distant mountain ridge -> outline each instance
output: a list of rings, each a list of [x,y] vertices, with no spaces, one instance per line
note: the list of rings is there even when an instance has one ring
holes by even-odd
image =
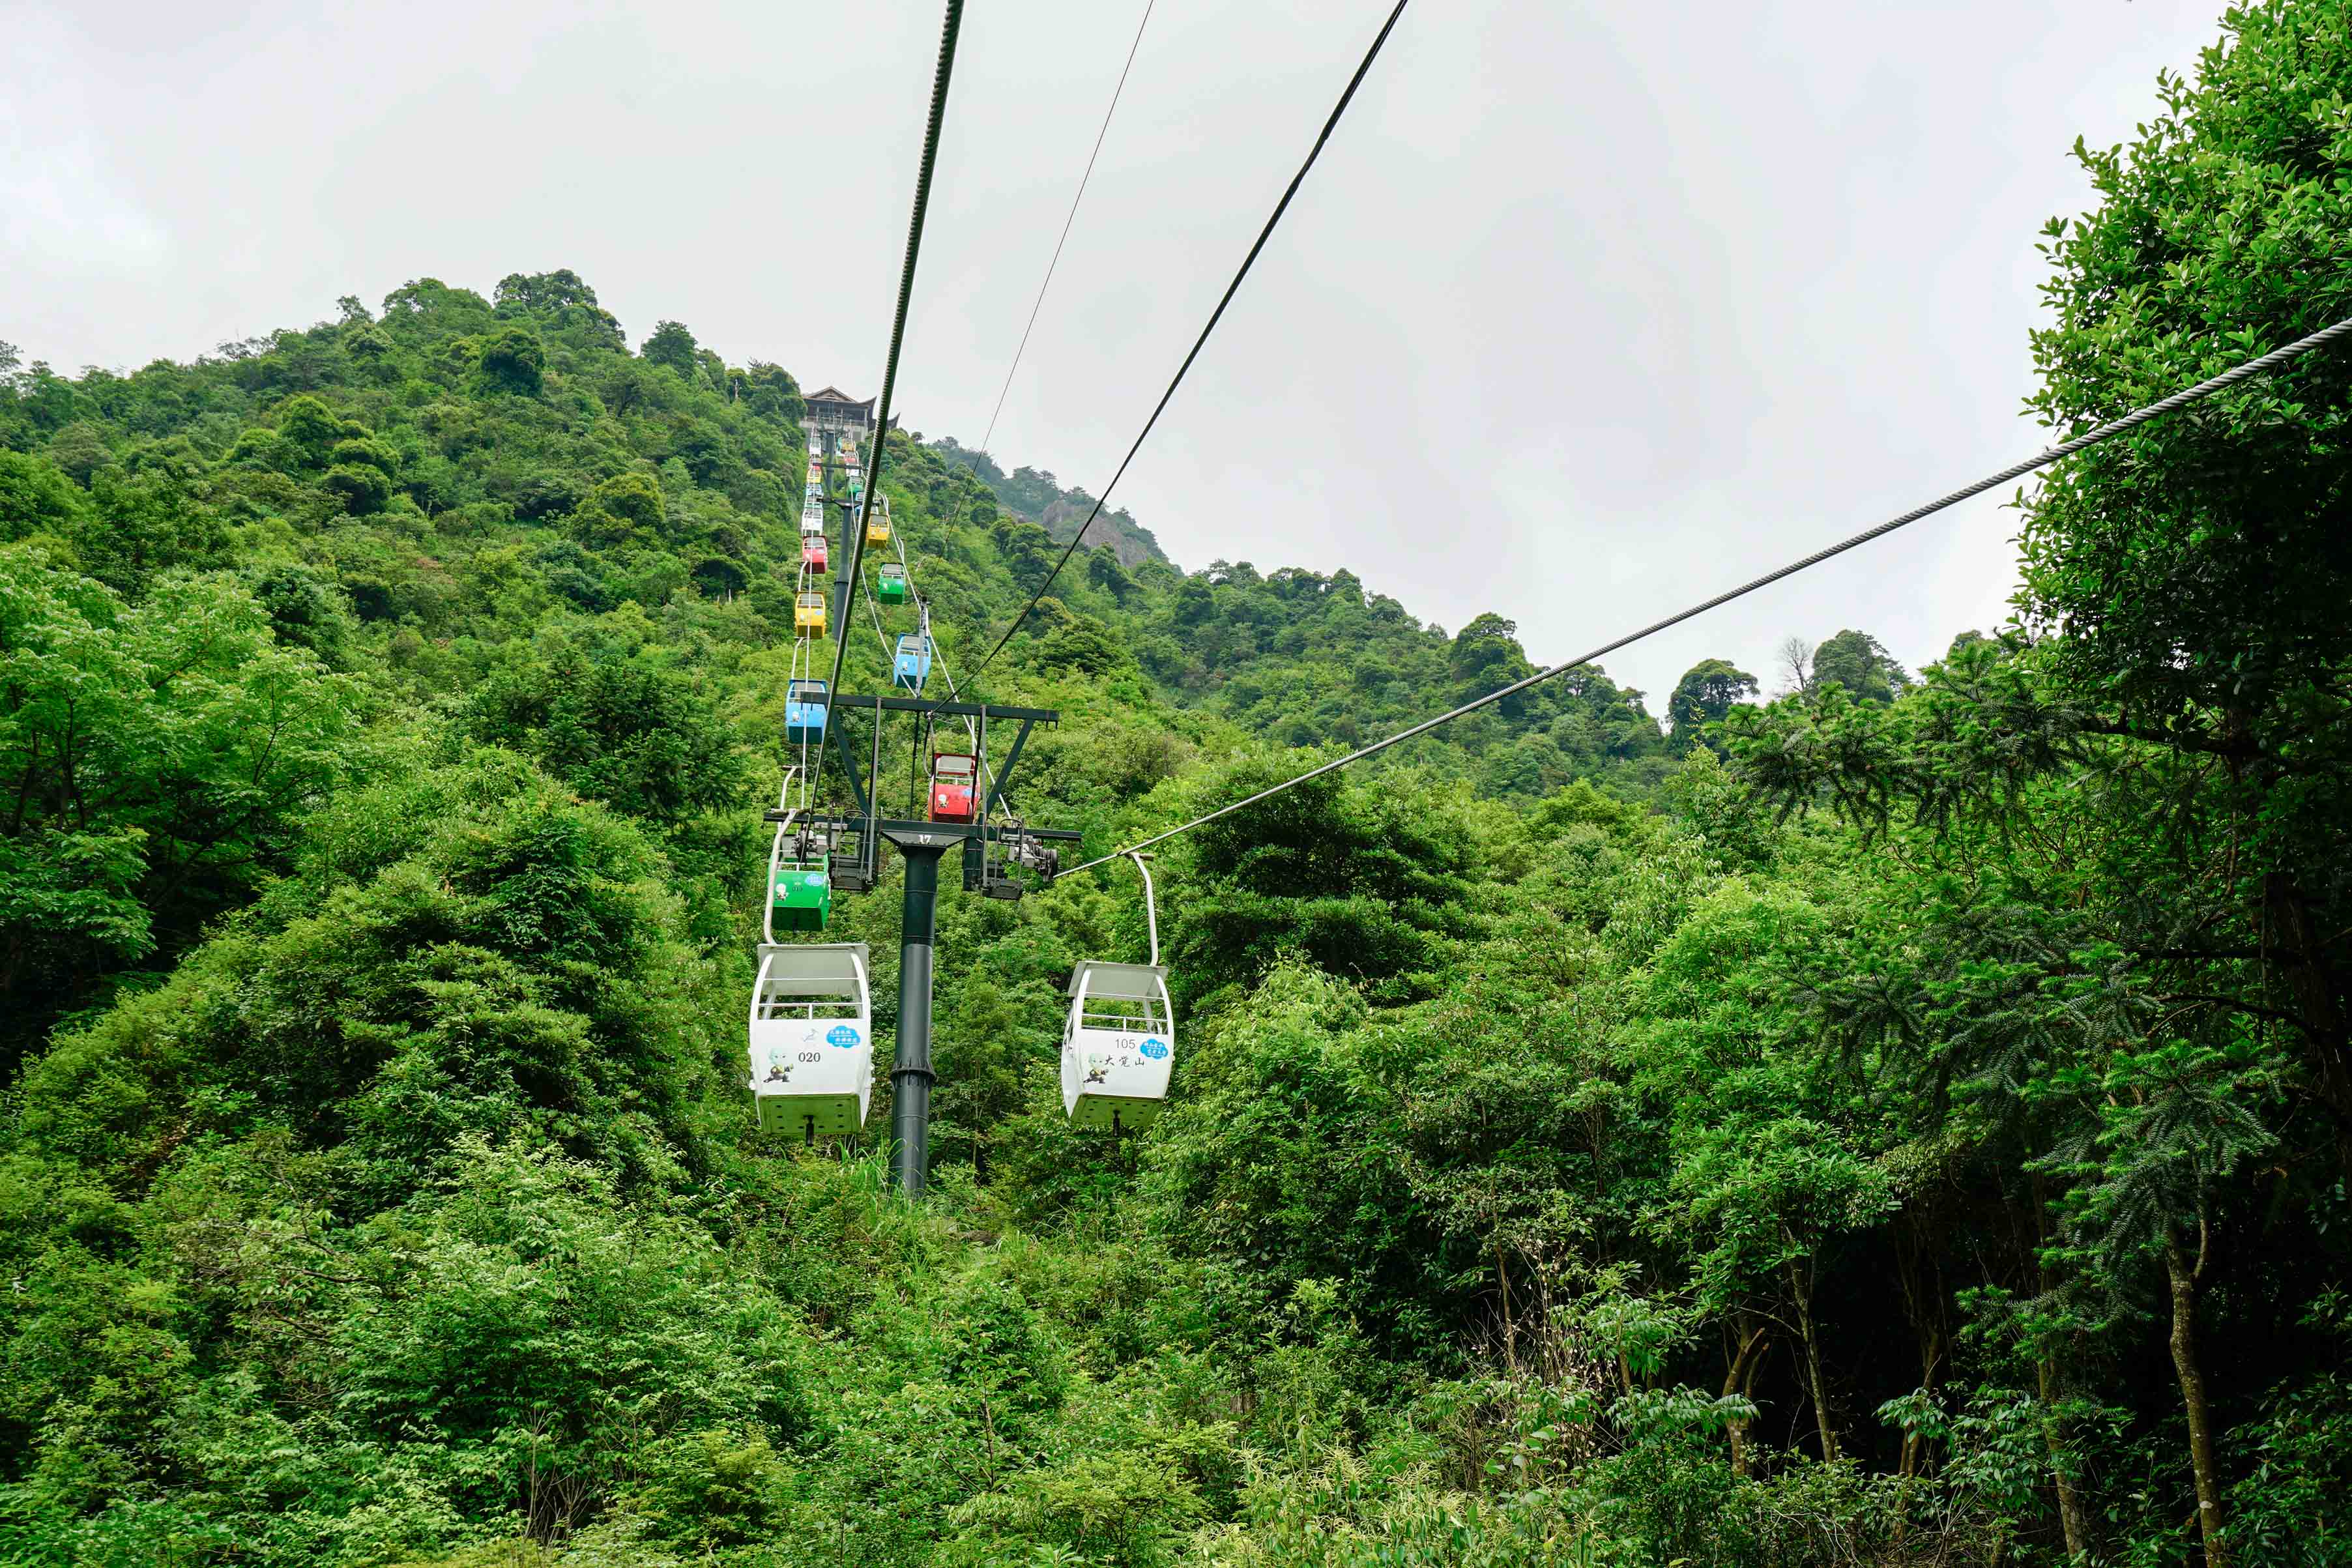
[[[947,460],[979,476],[1009,510],[1045,528],[1056,543],[1066,544],[1076,527],[1094,505],[1095,499],[1081,488],[1061,489],[1054,473],[1022,466],[1008,476],[985,451],[962,447],[953,437],[940,437],[928,444]],[[1110,545],[1122,566],[1132,569],[1148,561],[1174,564],[1150,531],[1123,508],[1102,513],[1089,530],[1086,542],[1091,546]]]

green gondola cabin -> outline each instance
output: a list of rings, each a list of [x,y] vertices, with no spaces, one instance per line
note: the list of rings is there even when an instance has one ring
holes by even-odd
[[[810,931],[824,930],[829,919],[832,897],[829,877],[825,870],[786,865],[777,868],[772,888],[772,925],[774,929]]]

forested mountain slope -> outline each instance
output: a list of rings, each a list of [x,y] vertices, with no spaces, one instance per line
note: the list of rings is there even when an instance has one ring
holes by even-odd
[[[1093,498],[1082,488],[1062,489],[1053,473],[1022,466],[1008,476],[987,452],[963,447],[951,437],[937,437],[929,445],[950,463],[978,475],[1004,506],[1021,519],[1043,525],[1056,542],[1066,544],[1093,510]],[[1088,545],[1109,545],[1119,563],[1131,569],[1148,561],[1169,563],[1155,536],[1122,507],[1102,512],[1093,522]]]
[[[1158,869],[1180,1012],[1171,1109],[1147,1136],[1113,1142],[1065,1126],[1053,1076],[1064,981],[1079,957],[1141,958],[1143,917],[1123,865],[1002,901],[941,900],[934,1194],[897,1201],[874,1142],[815,1153],[761,1141],[742,1087],[744,1010],[781,744],[803,409],[782,368],[730,365],[664,321],[635,351],[583,279],[515,274],[487,298],[429,280],[197,363],[67,377],[9,361],[0,417],[0,1005],[9,1088],[0,1161],[0,1562],[37,1563],[1114,1564],[2344,1563],[2352,1446],[2348,1339],[2352,681],[2342,447],[2352,362],[2322,358],[2074,461],[2028,501],[2020,619],[1913,676],[1858,630],[1828,637],[1774,702],[1718,660],[1692,670],[1658,720],[1600,673],[1548,683],[1371,769],[1332,775],[1168,844]],[[985,683],[989,699],[1059,708],[1022,763],[1020,810],[1106,847],[1239,795],[1525,670],[1509,626],[1486,616],[1449,637],[1344,574],[1171,564],[1086,550]],[[2256,5],[2133,149],[2091,158],[2101,210],[2051,234],[2053,325],[2034,343],[2050,423],[2078,429],[2352,311],[2336,117],[2352,82],[2347,6]],[[1054,539],[938,448],[894,437],[883,481],[951,670],[967,671],[1051,565]],[[836,908],[835,933],[873,944],[878,1043],[894,1038],[896,877]],[[846,631],[852,690],[884,679],[872,614]]]
[[[741,848],[744,813],[773,788],[797,549],[803,407],[793,378],[774,364],[728,367],[676,322],[662,322],[634,354],[586,283],[562,272],[505,279],[492,301],[428,279],[394,291],[376,313],[346,298],[341,320],[233,345],[198,363],[60,378],[40,364],[14,372],[0,416],[0,519],[38,637],[114,643],[117,681],[163,682],[121,735],[85,728],[68,708],[31,708],[17,738],[13,838],[37,864],[44,899],[22,904],[0,990],[11,1004],[13,1050],[125,965],[155,971],[285,865],[304,805],[354,775],[340,742],[413,728],[519,749],[570,786],[667,832],[696,856]],[[1056,820],[1099,823],[1107,804],[1163,777],[1223,717],[1290,745],[1359,740],[1526,671],[1507,625],[1486,617],[1454,640],[1339,578],[1218,566],[1188,578],[1155,560],[1129,574],[1107,547],[1074,562],[1002,667],[1012,683],[1058,682],[1107,731],[1067,728],[1037,749],[1083,779]],[[894,440],[887,482],[950,670],[973,663],[1053,567],[1055,543],[929,447]],[[1594,741],[1566,689],[1427,743],[1421,759],[1497,792],[1541,793],[1576,772],[1654,783],[1667,739],[1637,703],[1616,703]],[[851,626],[849,689],[878,678],[880,641]],[[192,656],[228,684],[184,691],[159,674]],[[250,755],[252,712],[283,701],[289,725]],[[1510,722],[1556,710],[1571,754]],[[195,741],[159,746],[152,724]]]

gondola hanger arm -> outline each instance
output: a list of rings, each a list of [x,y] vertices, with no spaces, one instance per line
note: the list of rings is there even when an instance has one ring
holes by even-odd
[[[1142,879],[1146,895],[1147,921],[1150,951],[1150,964],[1157,969],[1160,963],[1160,946],[1157,930],[1155,890],[1145,856],[1139,852],[1130,851],[1128,856],[1137,866]]]

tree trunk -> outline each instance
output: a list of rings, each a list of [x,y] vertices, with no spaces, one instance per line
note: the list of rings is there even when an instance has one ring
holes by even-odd
[[[1498,1230],[1492,1238],[1496,1261],[1503,1321],[1505,1358],[1507,1368],[1515,1374],[1517,1371],[1516,1348],[1517,1331],[1507,1263]]]
[[[1803,1269],[1794,1258],[1788,1267],[1793,1298],[1798,1308],[1810,1391],[1816,1412],[1818,1436],[1824,1462],[1835,1461],[1839,1454],[1830,1411],[1811,1305],[1811,1257],[1806,1258]]]
[[[1748,1395],[1769,1340],[1769,1331],[1760,1324],[1750,1327],[1743,1317],[1734,1331],[1738,1341],[1722,1387],[1724,1396]],[[1727,1421],[1731,1467],[1736,1476],[1747,1477],[1749,1473],[1746,1438],[1748,1422],[1744,1419]]]
[[[1908,1316],[1914,1328],[1921,1368],[1920,1390],[1933,1394],[1944,1358],[1943,1288],[1924,1219],[1908,1206],[1898,1216],[1894,1237],[1899,1283]],[[1899,1474],[1907,1479],[1917,1475],[1924,1465],[1926,1439],[1917,1432],[1906,1432],[1900,1454]]]
[[[2069,1561],[2093,1561],[2093,1524],[2089,1504],[2075,1483],[2066,1448],[2070,1435],[2066,1424],[2055,1412],[2064,1394],[2063,1378],[2055,1357],[2045,1348],[2036,1358],[2039,1399],[2048,1415],[2043,1428]]]
[[[2207,1568],[2227,1568],[2231,1559],[2224,1535],[2224,1513],[2210,1403],[2198,1352],[2195,1321],[2208,1261],[2208,1229],[2200,1215],[2198,1256],[2192,1265],[2175,1237],[2166,1237],[2165,1258],[2172,1310],[2170,1348],[2183,1398],[2198,1502],[2198,1517]]]
[[[2071,1437],[2067,1423],[2056,1413],[2066,1394],[2066,1379],[2058,1361],[2044,1340],[2036,1355],[2039,1402],[2049,1415],[2043,1430],[2069,1561],[2095,1561],[2094,1515],[2089,1501],[2078,1487],[2066,1450]],[[2052,1204],[2041,1173],[2034,1174],[2032,1184],[2035,1257],[2038,1260],[2048,1240],[2044,1226]],[[2036,1262],[2040,1289],[2046,1296],[2055,1292],[2059,1283],[2046,1265]]]
[[[1925,1465],[1926,1436],[1915,1430],[1906,1432],[1899,1457],[1898,1475],[1908,1479],[1920,1474]],[[1934,1379],[1941,1352],[1934,1346],[1931,1337],[1922,1333],[1921,1355],[1923,1373],[1922,1391],[1931,1395],[1934,1392]]]

